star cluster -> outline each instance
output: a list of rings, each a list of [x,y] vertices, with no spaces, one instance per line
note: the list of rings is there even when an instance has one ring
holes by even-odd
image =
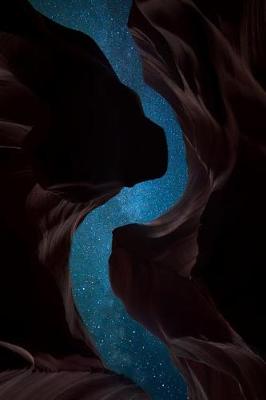
[[[92,36],[108,58],[121,81],[136,91],[140,96],[146,115],[164,128],[166,132],[169,151],[169,165],[167,173],[163,178],[143,183],[129,189],[125,189],[108,203],[89,214],[77,231],[74,237],[70,262],[75,300],[81,315],[104,361],[109,368],[130,378],[146,390],[153,400],[182,400],[186,398],[186,385],[172,362],[164,345],[143,327],[129,317],[120,301],[116,298],[111,289],[108,274],[108,259],[111,249],[112,229],[133,222],[147,222],[159,216],[173,205],[183,193],[187,180],[187,174],[183,140],[180,128],[170,107],[163,99],[143,82],[141,66],[138,54],[126,25],[131,1],[125,0],[31,0],[32,4],[45,15],[62,24],[84,32]]]

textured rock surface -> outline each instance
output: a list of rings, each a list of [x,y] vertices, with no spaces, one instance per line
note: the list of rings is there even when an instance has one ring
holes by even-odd
[[[72,234],[85,215],[118,193],[123,186],[131,186],[137,182],[163,175],[167,166],[167,148],[163,130],[144,116],[137,95],[120,83],[107,60],[93,40],[81,33],[73,31],[56,24],[34,11],[27,1],[1,2],[0,27],[0,181],[1,188],[0,209],[0,232],[1,268],[0,291],[0,398],[6,400],[43,398],[87,399],[145,399],[147,395],[126,378],[112,373],[103,364],[82,322],[73,302],[68,264]]]
[[[265,144],[265,109],[266,105],[265,84],[265,3],[261,1],[239,1],[232,3],[213,1],[151,1],[135,0],[129,24],[142,56],[146,81],[163,95],[174,108],[184,133],[189,171],[189,183],[182,200],[166,215],[146,226],[134,225],[117,229],[114,233],[113,252],[110,260],[113,288],[126,304],[128,312],[168,343],[172,356],[188,381],[191,399],[264,399],[266,394],[265,379],[265,303],[263,273],[265,258],[263,234],[266,220],[264,183],[266,171]]]
[[[264,286],[261,276],[265,262],[263,230],[265,226],[265,115],[266,107],[265,84],[265,6],[262,0],[236,1],[229,5],[221,1],[135,0],[129,24],[142,56],[146,81],[167,99],[176,112],[184,133],[189,171],[189,184],[181,201],[165,215],[148,225],[131,225],[115,230],[110,265],[112,287],[125,304],[129,313],[164,341],[188,382],[191,399],[264,400],[266,396]],[[114,196],[123,186],[160,176],[165,172],[167,157],[163,131],[145,118],[135,95],[119,83],[108,62],[93,41],[84,35],[59,26],[38,14],[23,0],[5,3],[0,16],[0,181],[1,185],[0,212],[1,229],[0,332],[0,398],[5,400],[28,399],[143,399],[148,397],[130,381],[107,370],[100,359],[81,321],[73,302],[68,267],[71,235],[86,213]],[[105,82],[104,91],[99,93],[99,81]]]

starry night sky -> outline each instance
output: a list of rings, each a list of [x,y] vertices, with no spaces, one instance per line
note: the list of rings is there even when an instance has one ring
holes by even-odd
[[[71,267],[74,295],[78,308],[91,335],[106,364],[110,369],[127,376],[144,388],[151,396],[152,400],[182,400],[186,398],[186,386],[172,362],[165,347],[161,342],[128,316],[122,304],[112,293],[108,275],[108,259],[111,248],[112,231],[115,227],[135,222],[147,222],[160,215],[175,203],[182,194],[187,181],[187,174],[183,140],[179,126],[172,111],[166,102],[143,82],[140,61],[129,32],[126,26],[131,0],[31,0],[32,4],[45,15],[66,26],[85,32],[94,38],[112,64],[121,81],[136,91],[140,96],[146,115],[165,129],[169,148],[169,165],[167,174],[162,178],[137,185],[133,188],[124,190],[117,196],[106,204],[88,215],[74,236],[70,263]]]

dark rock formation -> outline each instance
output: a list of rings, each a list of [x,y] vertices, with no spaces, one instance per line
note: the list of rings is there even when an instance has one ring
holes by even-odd
[[[264,244],[265,214],[265,114],[266,110],[265,5],[263,0],[214,1],[206,0],[134,0],[129,24],[142,56],[146,81],[167,99],[176,112],[184,133],[189,171],[188,187],[181,201],[165,215],[148,225],[129,225],[115,230],[110,265],[110,276],[113,288],[126,305],[128,312],[166,343],[177,366],[183,373],[189,385],[190,398],[200,400],[264,400],[266,396],[264,285],[262,276],[265,259]],[[5,400],[42,399],[140,399],[148,397],[124,377],[115,375],[105,368],[88,335],[73,303],[68,268],[71,235],[86,214],[119,192],[122,186],[161,176],[165,172],[167,159],[163,131],[145,118],[136,96],[119,82],[107,60],[92,40],[86,36],[53,23],[33,10],[25,0],[15,0],[1,4],[0,25],[0,185],[1,258],[0,303],[0,398]]]
[[[167,167],[167,149],[163,130],[145,117],[137,95],[120,83],[106,58],[92,39],[81,33],[63,27],[40,15],[25,1],[3,1],[0,6],[0,119],[0,239],[1,265],[0,290],[0,398],[5,400],[28,399],[113,399],[148,398],[144,393],[125,377],[116,375],[104,366],[84,326],[73,302],[68,266],[72,234],[85,215],[118,193],[123,186],[131,186],[138,182],[163,175]]]
[[[110,264],[113,288],[127,306],[128,312],[166,342],[177,365],[187,379],[191,399],[262,399],[266,398],[265,337],[266,317],[263,273],[265,262],[266,190],[265,115],[266,110],[265,1],[253,0],[230,2],[199,0],[195,1],[181,0],[149,1],[135,0],[129,23],[142,57],[146,81],[157,90],[169,101],[176,113],[184,132],[189,172],[189,183],[182,200],[165,215],[148,225],[131,225],[115,230]]]

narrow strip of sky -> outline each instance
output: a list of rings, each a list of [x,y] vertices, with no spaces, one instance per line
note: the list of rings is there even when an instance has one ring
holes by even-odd
[[[167,173],[163,178],[143,183],[130,189],[124,189],[118,196],[88,215],[74,236],[70,262],[75,300],[85,323],[107,365],[113,370],[129,377],[145,389],[151,396],[153,400],[167,400],[186,399],[186,386],[169,358],[167,350],[161,342],[128,316],[123,306],[111,291],[108,273],[108,259],[111,248],[112,231],[115,227],[134,222],[146,222],[160,215],[175,203],[182,194],[187,181],[186,165],[183,142],[180,128],[168,104],[143,82],[141,64],[130,34],[127,29],[127,21],[131,0],[31,0],[32,4],[45,15],[59,23],[84,32],[93,37],[108,58],[122,82],[136,91],[140,96],[146,115],[165,129],[169,150],[169,165]]]

